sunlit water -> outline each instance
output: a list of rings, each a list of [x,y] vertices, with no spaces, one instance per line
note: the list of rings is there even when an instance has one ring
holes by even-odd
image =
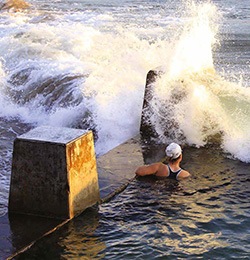
[[[171,238],[172,242],[183,234],[182,239],[177,245],[170,245],[169,252],[176,252],[183,247],[183,254],[192,254],[191,247],[187,249],[187,241],[193,235],[198,241],[215,241],[214,249],[220,244],[230,252],[234,250],[244,253],[249,237],[244,233],[239,248],[235,249],[232,240],[227,247],[228,236],[233,234],[240,220],[247,231],[248,206],[239,209],[239,216],[235,214],[239,199],[248,201],[249,195],[246,191],[248,164],[242,166],[241,162],[250,163],[250,92],[249,83],[250,37],[249,32],[250,12],[248,0],[212,1],[173,1],[169,0],[149,1],[29,1],[32,9],[21,12],[5,11],[0,13],[0,202],[0,216],[7,212],[9,186],[11,170],[12,147],[15,137],[37,126],[46,125],[93,129],[96,137],[96,151],[99,156],[126,140],[138,134],[147,72],[153,68],[165,72],[157,81],[154,88],[154,99],[152,104],[154,115],[151,119],[159,136],[159,142],[167,143],[174,140],[199,148],[210,142],[213,135],[220,134],[224,156],[234,159],[235,170],[223,171],[233,182],[238,181],[231,190],[230,197],[224,195],[231,185],[226,185],[203,193],[198,191],[189,196],[183,195],[182,188],[196,187],[196,182],[212,180],[214,186],[221,185],[221,180],[214,179],[224,162],[214,167],[213,162],[209,171],[201,171],[207,158],[201,154],[202,160],[192,168],[192,157],[186,167],[195,174],[197,167],[203,178],[178,184],[177,195],[171,190],[165,193],[162,189],[166,182],[159,181],[146,183],[137,181],[130,186],[128,190],[109,205],[103,205],[100,209],[101,228],[110,230],[105,221],[105,212],[113,210],[119,203],[124,204],[124,209],[133,215],[134,207],[139,201],[130,202],[139,188],[143,189],[144,185],[155,186],[162,198],[158,200],[159,205],[172,202],[173,212],[182,201],[184,205],[179,218],[187,225],[183,219],[189,214],[191,226],[182,230],[183,226],[173,226],[172,222],[163,225],[157,220],[153,226],[141,225],[140,230],[142,239],[153,232],[147,228],[163,230],[157,235],[174,230],[174,234],[181,233]],[[211,234],[206,231],[202,240],[202,233],[192,233],[191,230],[204,230],[206,227],[196,223],[195,216],[192,212],[197,196],[206,202],[195,209],[200,217],[206,210],[212,214],[211,221],[216,217],[210,202],[218,204],[224,209],[231,203],[236,206],[231,213],[218,215],[218,221],[214,223],[225,228]],[[151,244],[161,256],[161,246],[171,242],[162,242]],[[143,205],[140,214],[149,219],[161,216],[151,216],[148,211],[142,213],[147,205]],[[75,234],[80,244],[84,239],[81,227],[79,233]],[[237,164],[241,164],[240,173],[244,177],[234,178],[237,173]],[[218,190],[222,192],[226,199],[219,202]],[[128,242],[135,237],[126,230]],[[148,247],[148,254],[154,256],[152,248]],[[186,199],[193,202],[192,206],[187,206]],[[137,242],[141,252],[144,243]],[[156,195],[152,192],[152,200],[157,200]],[[213,248],[209,242],[207,252]],[[157,204],[151,213],[158,211]],[[174,122],[174,127],[169,127],[169,122]],[[110,236],[104,242],[109,245]],[[99,245],[102,251],[103,238]],[[121,229],[115,220],[114,225]],[[97,242],[100,233],[97,229]],[[166,136],[166,128],[170,130]],[[124,236],[120,235],[118,241]]]
[[[202,149],[185,149],[185,158],[184,167],[192,163],[190,169],[193,175],[191,179],[178,182],[174,180],[158,179],[151,177],[134,179],[124,191],[107,203],[100,205],[98,209],[90,209],[53,234],[41,240],[29,251],[21,255],[18,259],[155,259],[249,259],[250,245],[249,229],[250,225],[249,182],[249,168],[247,164],[224,158],[219,150]]]

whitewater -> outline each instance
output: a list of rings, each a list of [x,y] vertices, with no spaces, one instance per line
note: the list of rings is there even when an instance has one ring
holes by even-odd
[[[154,1],[29,1],[30,8],[22,11],[5,10],[0,13],[0,116],[1,145],[0,180],[1,187],[0,200],[2,213],[6,212],[11,167],[12,147],[15,137],[35,127],[44,125],[88,129],[94,130],[95,136],[95,146],[97,155],[103,154],[114,147],[139,133],[140,123],[147,71],[154,69],[163,72],[155,84],[153,105],[154,115],[151,119],[160,137],[159,142],[167,143],[171,141],[183,142],[190,146],[201,147],[207,144],[211,136],[219,134],[221,138],[220,146],[228,157],[250,163],[250,119],[249,28],[250,14],[245,1],[166,1]],[[175,127],[171,128],[169,137],[164,134],[170,120],[175,120]]]

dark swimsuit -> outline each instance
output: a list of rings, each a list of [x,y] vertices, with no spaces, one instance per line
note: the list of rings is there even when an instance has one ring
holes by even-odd
[[[180,169],[176,171],[172,171],[168,163],[164,162],[162,162],[166,165],[167,165],[169,171],[169,175],[167,176],[168,178],[177,180],[177,178],[178,174],[182,171],[181,167]]]

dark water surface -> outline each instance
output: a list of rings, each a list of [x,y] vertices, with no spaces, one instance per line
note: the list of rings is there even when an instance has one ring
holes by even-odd
[[[187,148],[184,152],[185,161],[183,163],[183,167],[189,170],[193,176],[189,179],[178,182],[173,180],[163,179],[156,179],[152,177],[134,179],[127,188],[109,202],[88,210],[80,216],[49,236],[39,241],[29,250],[21,255],[16,259],[237,259],[249,259],[250,251],[250,216],[249,165],[223,157],[220,150]]]

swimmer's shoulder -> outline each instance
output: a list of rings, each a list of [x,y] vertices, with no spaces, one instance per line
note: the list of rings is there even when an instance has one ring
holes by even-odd
[[[178,174],[177,178],[180,179],[184,179],[190,177],[191,175],[189,172],[183,169],[182,169],[180,173]]]
[[[169,170],[167,164],[163,163],[164,162],[159,162],[158,165],[158,167],[159,165],[158,170],[156,174],[157,177],[168,177],[169,175]]]

